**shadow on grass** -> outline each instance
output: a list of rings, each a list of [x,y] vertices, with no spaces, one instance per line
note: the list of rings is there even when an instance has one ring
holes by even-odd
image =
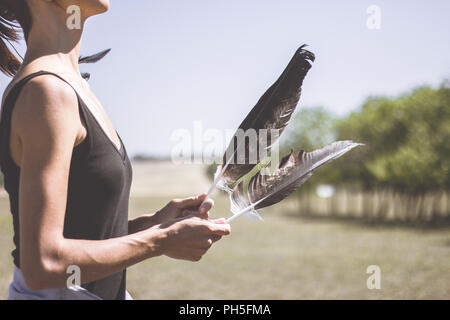
[[[450,229],[450,216],[438,217],[428,220],[422,220],[418,219],[401,221],[402,220],[386,220],[379,218],[346,216],[340,215],[331,215],[327,216],[323,215],[300,213],[292,210],[284,213],[284,216],[295,219],[299,219],[311,222],[331,222],[344,223],[361,227],[376,228],[384,229],[389,228],[406,228],[424,230],[437,230]]]

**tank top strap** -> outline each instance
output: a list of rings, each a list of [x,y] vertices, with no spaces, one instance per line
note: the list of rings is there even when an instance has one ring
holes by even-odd
[[[32,73],[24,77],[15,83],[6,96],[3,102],[0,115],[0,167],[5,160],[2,155],[9,155],[9,145],[11,125],[11,119],[13,108],[18,98],[21,91],[28,81],[36,77],[43,75],[51,75],[56,77],[70,86],[76,94],[78,103],[78,108],[83,121],[84,121],[88,127],[90,122],[88,113],[83,106],[84,103],[77,91],[70,83],[58,74],[44,70]]]
[[[9,119],[16,101],[22,89],[26,84],[27,82],[36,77],[43,75],[51,75],[56,77],[71,87],[75,93],[77,97],[79,108],[82,113],[83,118],[86,118],[86,112],[83,107],[83,102],[77,91],[69,82],[59,75],[55,73],[47,71],[37,71],[39,72],[32,73],[26,76],[21,79],[15,84],[13,86],[8,93],[4,100],[0,121],[5,117],[5,118]]]

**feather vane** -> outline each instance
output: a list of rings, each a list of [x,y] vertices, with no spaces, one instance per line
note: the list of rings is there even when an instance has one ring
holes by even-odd
[[[244,182],[241,182],[233,191],[230,195],[231,210],[234,215],[227,221],[231,221],[241,215],[250,214],[255,216],[256,210],[276,204],[284,199],[310,178],[314,170],[327,163],[341,156],[347,152],[361,144],[350,141],[338,141],[320,149],[310,152],[300,151],[296,156],[292,151],[280,161],[278,168],[271,174],[259,172],[250,179],[246,193]]]
[[[298,103],[304,78],[308,72],[315,57],[313,53],[304,49],[306,45],[302,45],[296,52],[291,60],[279,78],[263,95],[241,124],[232,139],[223,157],[222,163],[215,175],[214,182],[207,194],[210,194],[216,186],[222,189],[227,189],[227,184],[236,181],[250,171],[260,160],[260,150],[256,150],[260,146],[266,146],[266,150],[275,143],[279,136],[287,125]],[[250,129],[255,129],[257,144],[252,144],[246,139],[239,141],[238,136],[238,132],[246,132]],[[258,133],[260,129],[267,129],[267,135],[263,136]],[[251,153],[256,157],[256,163],[251,163]],[[272,137],[271,129],[277,130],[278,134]],[[243,147],[244,152],[238,152]],[[244,158],[240,162],[238,157]]]

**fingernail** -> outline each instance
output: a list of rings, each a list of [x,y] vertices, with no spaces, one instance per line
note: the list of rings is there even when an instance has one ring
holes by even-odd
[[[214,222],[218,224],[223,224],[227,221],[226,220],[225,218],[218,218],[220,219],[215,219]]]

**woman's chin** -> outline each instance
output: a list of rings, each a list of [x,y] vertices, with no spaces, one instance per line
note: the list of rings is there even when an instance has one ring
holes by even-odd
[[[103,13],[109,10],[110,6],[110,1],[108,0],[100,0],[98,1],[99,5],[99,10],[100,10],[99,14],[102,13]]]
[[[91,14],[89,16],[100,14],[105,12],[109,10],[110,6],[110,1],[108,0],[90,0],[86,3],[86,7],[85,8],[87,12],[91,12]]]
[[[103,9],[102,13],[108,11],[110,7],[110,1],[108,0],[102,0],[98,1],[100,2]]]

